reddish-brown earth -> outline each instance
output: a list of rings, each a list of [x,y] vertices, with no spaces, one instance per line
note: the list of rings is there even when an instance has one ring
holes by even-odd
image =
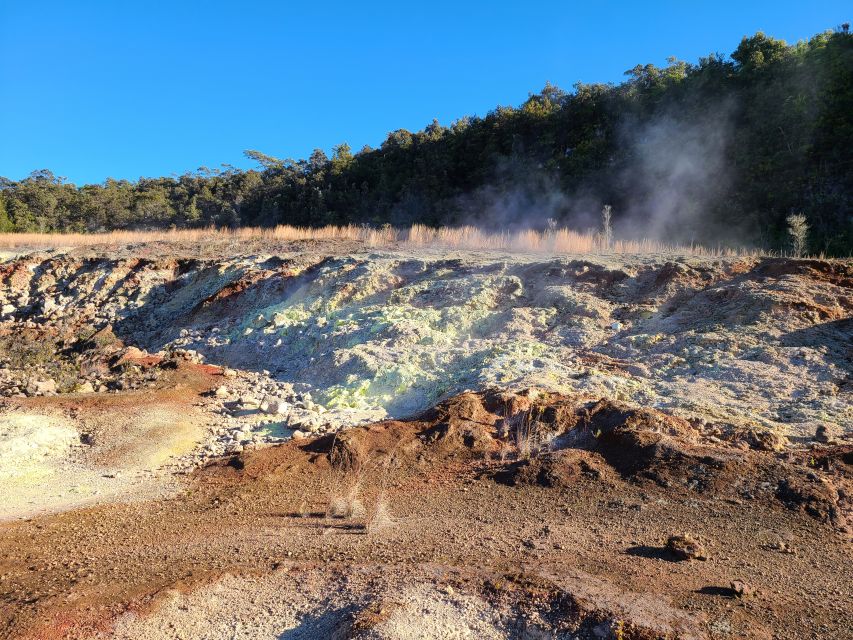
[[[430,580],[463,593],[472,592],[522,619],[533,612],[554,629],[586,634],[608,622],[627,638],[686,637],[849,638],[853,578],[849,526],[853,447],[821,446],[795,456],[755,450],[740,443],[708,445],[687,422],[650,410],[634,410],[603,401],[589,405],[556,395],[533,396],[494,393],[461,395],[410,421],[390,421],[226,458],[196,472],[184,494],[164,501],[106,505],[5,525],[0,529],[3,638],[75,638],[107,633],[122,612],[151,613],[167,589],[192,590],[227,573],[252,576],[286,569],[291,575],[319,571],[331,576],[360,571],[390,579],[427,573]],[[705,546],[708,560],[678,561],[664,546],[669,535],[687,531]],[[337,518],[329,516],[330,504],[340,499],[360,502],[365,512]],[[350,638],[371,624],[369,605],[348,622]],[[380,500],[388,506],[394,523],[376,527],[374,510]],[[537,438],[557,434],[548,451],[537,451]],[[735,580],[746,584],[752,594],[741,598],[732,589]],[[518,460],[518,445],[530,451]]]

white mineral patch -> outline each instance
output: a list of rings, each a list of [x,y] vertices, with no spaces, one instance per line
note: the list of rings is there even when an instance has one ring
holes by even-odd
[[[64,458],[73,444],[79,442],[79,436],[76,430],[58,417],[43,415],[21,414],[0,415],[0,478],[18,477],[30,475],[51,473],[50,464]]]

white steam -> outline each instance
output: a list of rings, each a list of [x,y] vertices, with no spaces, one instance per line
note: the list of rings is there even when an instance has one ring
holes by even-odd
[[[608,166],[569,190],[561,187],[556,171],[530,165],[530,158],[503,158],[489,184],[455,200],[452,209],[462,211],[460,218],[446,221],[452,224],[469,224],[490,230],[546,229],[550,218],[577,231],[600,230],[602,206],[613,204],[613,234],[616,239],[629,240],[646,239],[674,243],[739,241],[737,229],[724,230],[712,223],[714,209],[723,206],[733,174],[729,153],[733,136],[732,102],[702,109],[701,115],[686,116],[672,111],[645,121],[623,121],[617,129],[616,150]]]

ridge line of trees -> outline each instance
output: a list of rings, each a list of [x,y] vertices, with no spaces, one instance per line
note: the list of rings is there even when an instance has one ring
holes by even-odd
[[[663,206],[656,194],[669,193],[678,198],[671,219],[656,219],[654,233],[669,241],[715,243],[721,240],[781,249],[786,247],[786,218],[793,213],[804,213],[811,228],[810,249],[840,256],[853,253],[853,155],[853,36],[844,25],[793,45],[760,33],[744,38],[731,56],[712,54],[693,64],[670,58],[666,66],[636,65],[621,84],[576,84],[570,92],[549,84],[517,107],[498,107],[482,117],[464,117],[446,126],[434,121],[415,134],[402,129],[391,132],[378,149],[366,147],[355,153],[345,142],[335,147],[330,158],[319,148],[306,160],[279,159],[254,150],[245,153],[259,168],[245,171],[226,165],[171,177],[113,180],[78,187],[46,170],[38,170],[19,182],[0,177],[0,232],[98,231],[115,229],[292,224],[306,226],[353,223],[382,224],[544,224],[547,217],[580,229],[595,225],[603,203],[612,203],[614,235],[644,232]],[[681,145],[686,129],[697,154],[682,161],[695,171],[686,177],[667,149]],[[723,128],[727,136],[715,147],[703,147]],[[670,141],[658,154],[653,144]]]

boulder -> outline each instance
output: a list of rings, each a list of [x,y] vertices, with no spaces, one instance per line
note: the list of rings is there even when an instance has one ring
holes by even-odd
[[[707,560],[707,554],[703,545],[689,533],[685,533],[670,536],[666,544],[666,548],[679,560]]]
[[[240,405],[245,409],[254,409],[259,408],[260,402],[257,398],[250,396],[244,396],[240,398]]]
[[[735,580],[731,582],[730,587],[734,595],[739,598],[747,598],[752,597],[755,593],[754,588],[746,582],[739,580]]]
[[[51,395],[57,393],[57,383],[52,379],[49,378],[45,379],[31,381],[27,386],[27,392],[31,395]]]
[[[270,414],[277,415],[285,415],[289,413],[292,408],[291,404],[284,400],[279,398],[268,398],[266,402],[266,407],[265,411]]]

